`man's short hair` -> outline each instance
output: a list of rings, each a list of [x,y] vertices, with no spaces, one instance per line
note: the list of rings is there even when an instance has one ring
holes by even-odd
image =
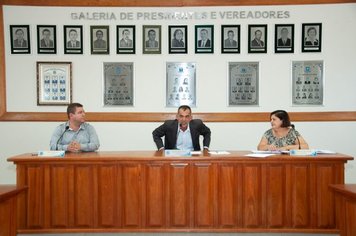
[[[67,115],[69,119],[70,115],[71,114],[75,114],[77,106],[78,107],[83,107],[83,105],[79,103],[72,103],[68,105],[67,110]]]
[[[42,32],[43,35],[45,32],[49,32],[50,34],[50,30],[48,29],[44,29]]]
[[[229,30],[227,33],[227,34],[232,33],[234,34],[234,31],[233,30]]]
[[[156,33],[156,31],[152,29],[151,28],[148,32],[148,36],[151,32]]]
[[[208,35],[208,30],[206,29],[201,29],[200,33],[201,32],[205,31]]]
[[[177,112],[180,112],[178,111],[182,109],[183,111],[187,110],[191,111],[189,112],[192,113],[190,106],[186,105],[182,105],[178,108]]]
[[[262,35],[262,31],[260,30],[256,30],[255,32],[255,36],[257,32],[260,32]]]
[[[124,35],[125,32],[129,32],[129,33],[131,32],[127,29],[125,29],[122,31],[122,35]]]
[[[284,30],[285,31],[289,32],[287,28],[286,29],[285,27],[281,29],[281,34]]]
[[[73,29],[70,29],[69,31],[69,35],[72,31],[73,32],[77,33],[77,30]]]
[[[20,29],[16,29],[15,34],[19,33],[17,32],[22,32],[24,35],[24,33],[23,29],[19,28]]]
[[[104,34],[102,30],[97,30],[96,32],[96,36],[98,33],[101,33],[103,36]]]

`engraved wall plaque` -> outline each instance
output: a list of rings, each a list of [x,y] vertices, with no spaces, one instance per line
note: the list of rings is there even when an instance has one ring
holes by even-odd
[[[134,106],[133,89],[134,91],[133,84],[133,62],[128,62],[118,63],[104,63],[104,90],[103,92],[104,106]]]
[[[292,101],[293,105],[323,105],[323,61],[293,61],[292,64]]]
[[[229,106],[240,105],[259,105],[258,97],[259,98],[258,94],[259,64],[258,62],[229,62],[229,85],[228,90],[229,88],[228,96]]]
[[[167,62],[166,69],[167,74],[166,83],[166,107],[178,107],[182,105],[196,106],[196,63],[189,62],[185,63]]]

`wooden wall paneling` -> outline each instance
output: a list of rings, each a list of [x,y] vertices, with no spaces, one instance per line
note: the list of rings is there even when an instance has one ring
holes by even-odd
[[[44,194],[45,194],[44,189],[44,167],[41,165],[34,165],[28,167],[27,172],[28,176],[27,177],[28,190],[27,201],[27,222],[26,224],[27,228],[32,228],[36,229],[44,227]]]
[[[334,200],[332,192],[330,192],[328,187],[329,185],[338,183],[335,178],[335,174],[333,170],[335,168],[333,164],[325,164],[323,165],[318,165],[316,171],[316,195],[317,193],[316,199],[318,199],[317,209],[317,216],[318,214],[317,223],[317,227],[331,228],[335,226],[335,210],[333,204]]]
[[[141,226],[141,213],[142,209],[140,191],[141,193],[141,180],[140,178],[141,168],[140,164],[123,164],[122,169],[122,192],[123,196],[122,203],[123,201],[122,210],[122,218],[123,222],[122,227],[127,228],[137,228]]]
[[[167,185],[165,179],[165,169],[163,163],[158,163],[156,164],[148,164],[145,166],[146,170],[146,176],[144,185],[145,187],[145,191],[143,194],[145,197],[145,205],[146,211],[145,218],[145,223],[147,228],[163,228],[165,225],[165,217],[167,196],[165,194],[165,186]]]
[[[238,198],[237,194],[237,190],[238,186],[236,186],[237,181],[236,172],[236,166],[232,164],[218,164],[218,184],[217,191],[218,193],[217,210],[218,226],[224,228],[231,228],[237,226],[237,215],[238,217],[237,208]]]
[[[267,166],[267,177],[266,181],[267,191],[266,196],[267,194],[267,207],[266,205],[267,213],[267,223],[268,227],[273,228],[282,228],[285,224],[286,214],[285,216],[286,208],[285,198],[286,186],[286,180],[285,178],[286,174],[285,168],[285,164],[276,164]]]
[[[51,213],[48,218],[50,219],[49,225],[45,224],[45,228],[65,228],[69,226],[69,205],[68,198],[69,200],[68,170],[67,166],[63,165],[54,165],[49,167],[50,172],[49,181],[50,179],[49,188],[50,188],[48,196],[50,199],[50,204],[46,205],[51,207],[45,210]]]
[[[193,184],[189,182],[190,173],[190,169],[188,163],[171,163],[169,166],[169,213],[169,226],[173,228],[189,228],[191,206],[192,199],[190,198],[191,194],[190,187]]]
[[[292,227],[297,228],[309,228],[310,226],[310,197],[309,199],[310,193],[310,173],[308,164],[302,164],[298,165],[292,166],[292,172],[291,176],[292,188],[291,204],[292,218]]]
[[[261,189],[262,191],[261,182],[261,166],[257,164],[244,165],[243,182],[243,209],[244,223],[244,227],[249,228],[256,228],[263,227],[262,222],[261,208],[262,194]]]
[[[19,229],[26,228],[27,226],[27,219],[28,211],[27,207],[28,191],[23,191],[17,198],[17,226]],[[26,165],[23,165],[19,164],[16,169],[17,169],[16,177],[17,187],[26,187],[28,186],[27,182],[27,178],[28,174],[27,171],[28,169]]]
[[[93,165],[79,165],[75,167],[74,184],[74,203],[75,211],[74,220],[76,228],[86,228],[93,227],[94,219],[94,184]]]
[[[117,202],[118,189],[119,187],[117,181],[118,180],[117,173],[117,165],[113,164],[103,165],[97,166],[98,174],[98,202],[97,207],[98,211],[97,218],[98,222],[97,223],[99,228],[115,227],[117,224],[117,217],[118,210],[117,212],[118,205],[117,207],[118,201]]]
[[[194,177],[193,182],[194,186],[194,190],[193,194],[194,198],[194,218],[195,216],[194,225],[197,227],[208,228],[213,226],[214,220],[214,205],[212,204],[214,201],[213,182],[214,184],[213,173],[213,169],[214,167],[212,163],[194,163],[193,168]]]
[[[0,236],[16,236],[16,233],[15,234],[12,232],[16,232],[16,230],[17,229],[13,229],[14,225],[16,226],[16,222],[15,224],[11,221],[15,220],[13,215],[11,215],[16,213],[12,210],[15,210],[16,209],[15,204],[16,199],[11,198],[1,202],[0,207]]]
[[[355,225],[356,217],[356,200],[354,199],[347,199],[347,198],[343,201],[345,201],[345,220],[347,223],[346,222],[345,236],[356,236],[356,223]],[[343,236],[342,234],[341,236]]]

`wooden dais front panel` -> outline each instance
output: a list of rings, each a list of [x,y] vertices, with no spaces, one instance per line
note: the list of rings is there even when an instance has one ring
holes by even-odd
[[[44,232],[133,231],[159,231],[266,232],[338,232],[335,221],[335,209],[334,198],[327,188],[331,184],[342,184],[344,180],[344,164],[353,158],[343,155],[337,155],[325,157],[301,157],[277,156],[264,159],[251,159],[244,157],[245,152],[233,152],[229,156],[213,157],[207,154],[190,158],[168,158],[154,152],[127,152],[74,154],[61,158],[39,158],[23,155],[8,159],[18,164],[18,186],[28,186],[28,193],[19,200],[19,232]]]

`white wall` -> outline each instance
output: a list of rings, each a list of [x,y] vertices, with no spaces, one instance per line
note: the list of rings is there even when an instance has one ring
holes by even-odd
[[[135,111],[173,112],[174,108],[165,108],[165,62],[170,61],[193,61],[197,63],[197,105],[194,112],[219,112],[270,111],[281,108],[290,111],[331,111],[356,110],[356,72],[353,68],[356,64],[355,54],[356,50],[356,4],[340,4],[332,5],[276,6],[239,7],[167,8],[52,8],[9,6],[4,6],[5,45],[10,45],[10,38],[8,34],[9,25],[18,24],[29,24],[31,29],[32,55],[10,55],[10,46],[6,46],[7,111],[65,111],[65,107],[36,106],[36,61],[73,61],[73,99],[84,104],[87,111]],[[201,12],[205,11],[248,10],[286,10],[290,12],[290,19],[193,20],[182,21],[75,21],[70,18],[70,12],[93,12],[98,11],[118,13],[122,12],[157,11],[190,11]],[[21,153],[47,149],[50,137],[58,122],[0,122],[0,183],[15,183],[15,167],[6,161],[7,157]],[[315,60],[324,60],[325,68],[325,94],[324,106],[312,107],[297,107],[291,105],[290,67],[293,60]],[[258,107],[228,107],[226,99],[227,75],[227,65],[228,61],[259,61],[261,70],[260,75],[260,103]],[[127,108],[102,107],[102,63],[111,61],[132,61],[135,65],[135,106]],[[151,150],[155,148],[150,134],[159,123],[109,123],[99,122],[94,124],[101,140],[101,150]],[[356,149],[353,143],[356,138],[356,122],[306,122],[296,124],[298,129],[312,147],[329,149],[356,156]],[[255,148],[262,134],[270,125],[266,123],[208,123],[213,132],[211,149],[247,150]],[[57,24],[58,55],[37,55],[36,42],[36,24]],[[323,44],[321,53],[301,53],[301,23],[323,23]],[[241,54],[231,55],[220,54],[220,24],[241,24]],[[63,55],[63,25],[79,24],[84,26],[84,55]],[[295,23],[295,54],[274,54],[274,24],[286,24]],[[189,31],[189,53],[185,55],[168,55],[168,25],[187,24]],[[194,53],[194,24],[215,24],[215,53],[204,55]],[[247,24],[268,24],[268,54],[247,54]],[[142,24],[155,24],[162,25],[163,42],[162,47],[162,55],[142,55]],[[116,46],[115,31],[118,24],[136,24],[136,55],[116,55]],[[89,38],[89,25],[110,25],[110,55],[90,55]],[[355,160],[346,165],[346,182],[356,182]]]

